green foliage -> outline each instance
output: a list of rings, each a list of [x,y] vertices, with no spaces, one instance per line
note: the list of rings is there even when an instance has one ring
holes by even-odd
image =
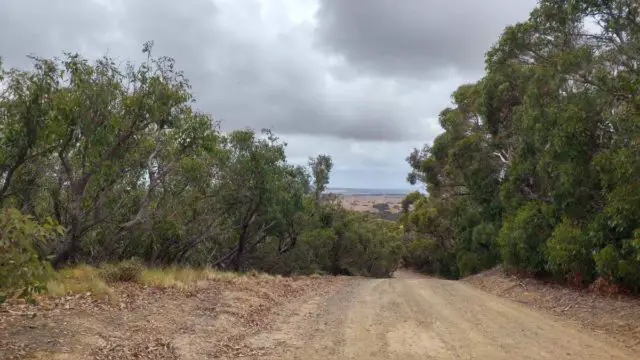
[[[506,219],[497,238],[497,242],[503,262],[509,267],[522,269],[534,273],[542,271],[545,267],[546,241],[553,231],[554,221],[553,210],[550,205],[534,202],[530,202],[518,210],[514,216]]]
[[[465,276],[470,275],[491,267],[497,263],[498,259],[498,255],[494,243],[498,233],[494,225],[490,223],[483,223],[474,226],[471,232],[471,236],[470,243],[462,241],[458,244],[457,261],[459,271],[461,276]]]
[[[590,242],[588,237],[581,228],[571,223],[565,219],[562,223],[558,224],[547,241],[548,261],[547,267],[550,272],[562,279],[576,281],[580,283],[593,280],[594,268],[594,262],[592,256],[592,250],[593,246]]]
[[[333,167],[333,163],[331,157],[327,155],[321,154],[314,158],[310,158],[308,163],[313,177],[313,189],[315,196],[316,204],[320,204],[320,197],[323,192],[326,188],[326,184],[328,186],[330,173]]]
[[[37,223],[31,216],[24,215],[15,209],[4,209],[0,214],[0,295],[3,299],[8,296],[19,296],[31,299],[33,295],[45,289],[46,282],[50,275],[51,268],[47,261],[40,256],[38,249],[46,245],[52,237],[63,233],[63,229],[49,218],[42,224]]]
[[[301,233],[295,248],[284,254],[279,258],[266,259],[262,261],[262,270],[270,272],[279,273],[288,275],[293,274],[306,275],[331,273],[331,268],[330,251],[333,245],[336,241],[336,236],[332,229],[312,228]],[[270,252],[261,252],[267,254]]]
[[[346,270],[349,274],[380,277],[388,277],[395,271],[403,252],[401,239],[402,233],[397,223],[377,218],[372,215],[354,212],[349,212],[346,217],[343,227],[338,235],[340,243],[340,251],[333,265]]]
[[[640,267],[640,237],[637,230],[635,239],[624,239],[619,249],[612,243],[594,254],[595,263],[599,274],[636,292],[640,291],[640,275],[638,270]]]
[[[370,214],[347,211],[341,208],[324,204],[321,209],[324,214],[331,213],[330,224],[323,224],[317,219],[310,220],[313,224],[302,231],[298,239],[295,247],[278,257],[270,255],[278,252],[276,242],[265,242],[260,244],[255,252],[249,256],[249,261],[256,270],[285,274],[339,274],[384,277],[390,276],[397,267],[403,254],[402,231],[397,223],[380,219]]]
[[[463,84],[452,94],[453,106],[442,111],[439,119],[444,132],[429,146],[414,150],[407,159],[413,171],[407,176],[410,183],[422,182],[430,195],[425,200],[413,194],[405,200],[401,219],[409,237],[429,240],[421,245],[409,244],[408,257],[424,262],[424,269],[441,272],[431,264],[446,264],[445,268],[457,268],[460,276],[479,271],[495,262],[498,248],[501,262],[511,268],[539,274],[548,271],[559,279],[585,284],[600,276],[638,292],[637,236],[633,234],[640,225],[640,99],[637,95],[640,72],[635,64],[639,61],[638,8],[635,3],[623,0],[601,2],[582,0],[566,2],[544,0],[531,12],[529,20],[507,27],[486,56],[486,75],[475,84]],[[585,23],[595,24],[599,29],[585,29]],[[427,257],[423,249],[431,249]]]
[[[439,246],[436,240],[427,238],[420,238],[409,241],[407,245],[404,260],[405,265],[420,271],[445,277],[452,278],[458,278],[459,272],[454,252]]]
[[[382,212],[389,211],[390,209],[390,208],[389,204],[385,203],[377,203],[372,206],[372,207]]]
[[[254,269],[286,274],[320,272],[388,276],[396,267],[402,248],[396,224],[346,212],[335,200],[321,196],[328,185],[333,164],[328,154],[311,158],[307,168],[289,163],[285,155],[286,144],[268,129],[258,133],[249,129],[221,132],[210,115],[196,111],[189,83],[172,58],[152,56],[152,41],[142,47],[148,59],[140,64],[115,65],[121,62],[105,56],[93,62],[75,53],[52,59],[33,58],[32,70],[0,70],[0,208],[3,212],[0,263],[1,292],[24,291],[27,295],[41,288],[49,267],[46,257],[56,269],[76,263],[91,265],[104,264],[99,274],[108,281],[137,281],[143,264],[158,267],[184,265],[242,270]],[[63,293],[76,284],[60,282],[54,293]],[[106,287],[92,275],[90,279],[96,289]],[[124,260],[135,258],[141,262]]]

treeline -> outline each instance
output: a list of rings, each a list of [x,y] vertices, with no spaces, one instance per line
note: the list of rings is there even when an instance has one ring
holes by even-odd
[[[56,268],[77,263],[101,264],[135,258],[151,266],[184,265],[243,270],[252,269],[286,274],[318,272],[387,276],[395,267],[401,254],[401,231],[396,224],[345,211],[337,201],[323,201],[321,195],[329,181],[333,161],[324,154],[310,160],[308,168],[287,163],[284,143],[268,130],[258,134],[249,129],[223,133],[210,115],[195,111],[189,83],[170,57],[152,57],[150,42],[143,47],[148,60],[139,65],[117,66],[115,60],[107,57],[91,62],[77,54],[67,54],[61,59],[34,58],[31,70],[1,69],[0,78],[0,280],[3,285],[23,279],[26,285],[33,283],[49,264]]]
[[[407,159],[413,169],[407,180],[424,183],[429,195],[412,194],[405,199],[402,220],[410,240],[405,262],[416,268],[454,278],[476,272],[501,262],[510,270],[548,277],[584,286],[599,278],[633,291],[640,291],[640,3],[629,0],[590,1],[586,0],[562,1],[542,0],[526,22],[507,27],[497,43],[486,53],[486,75],[477,83],[460,86],[453,94],[453,105],[440,113],[439,121],[444,131],[430,146],[414,151]]]

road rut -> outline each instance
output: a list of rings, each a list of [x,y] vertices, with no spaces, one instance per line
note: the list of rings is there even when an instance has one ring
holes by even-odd
[[[270,358],[277,359],[489,359],[599,359],[639,359],[608,339],[582,330],[574,325],[534,311],[520,304],[484,292],[464,283],[422,277],[401,271],[395,279],[360,279],[348,282],[329,296],[319,296],[289,305],[275,319],[275,323],[270,331],[258,334],[250,339],[248,345],[258,349],[270,349]]]

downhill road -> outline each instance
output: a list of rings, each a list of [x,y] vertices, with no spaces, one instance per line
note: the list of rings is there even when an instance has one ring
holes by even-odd
[[[464,283],[422,277],[400,271],[394,279],[360,279],[349,282],[328,296],[319,296],[291,304],[277,316],[272,331],[259,334],[250,339],[249,345],[257,349],[273,349],[272,359],[386,359],[533,359],[537,360],[550,359],[639,359],[639,355],[630,353],[609,340],[580,329],[574,325],[531,310],[525,306],[484,292]]]

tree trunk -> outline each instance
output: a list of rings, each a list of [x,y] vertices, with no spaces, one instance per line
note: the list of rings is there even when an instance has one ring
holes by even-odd
[[[51,262],[51,264],[55,269],[59,269],[63,265],[67,263],[76,256],[79,249],[78,244],[78,238],[72,233],[67,241],[65,241],[64,248],[55,256]]]
[[[242,228],[239,236],[237,250],[233,262],[233,269],[237,271],[244,271],[244,254],[246,246],[248,224],[243,224]]]
[[[332,264],[331,265],[333,274],[341,274],[343,271],[342,267],[340,263],[340,257],[342,250],[342,245],[344,238],[345,233],[341,230],[335,231],[336,236],[336,240],[333,245],[331,251],[331,260]]]

